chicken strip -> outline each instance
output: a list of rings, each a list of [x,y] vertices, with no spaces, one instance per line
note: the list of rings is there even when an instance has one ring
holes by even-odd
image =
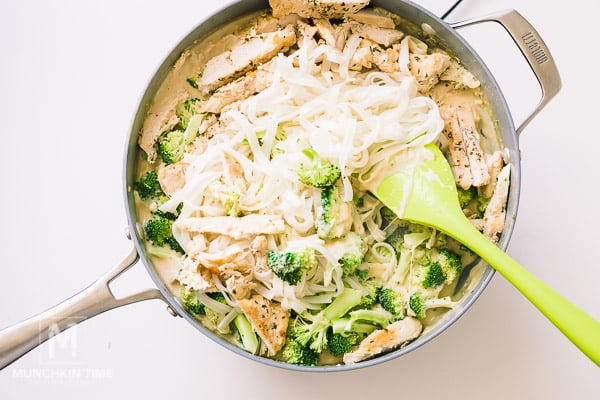
[[[445,81],[454,82],[456,88],[464,88],[464,87],[473,89],[479,87],[480,85],[479,81],[474,77],[474,75],[461,66],[455,59],[451,59],[448,68],[441,74],[439,78],[441,81]]]
[[[158,140],[163,133],[172,130],[177,124],[179,120],[176,114],[176,108],[178,104],[188,99],[190,95],[184,90],[179,90],[171,96],[166,96],[157,103],[152,104],[153,112],[149,112],[145,118],[138,140],[139,147],[147,154],[147,160],[152,164],[156,159],[157,153],[155,145]]]
[[[197,262],[214,273],[220,273],[219,269],[223,264],[232,263],[240,263],[245,258],[246,254],[241,247],[236,244],[233,244],[222,250],[214,252],[215,251],[202,251],[190,254],[190,258]]]
[[[395,44],[390,47],[384,50],[376,51],[373,52],[373,62],[380,70],[384,72],[391,73],[400,71],[400,68],[398,62],[400,51],[398,44]]]
[[[269,3],[273,10],[272,15],[278,18],[290,14],[296,14],[306,18],[341,18],[348,14],[355,13],[368,5],[370,0],[269,0]]]
[[[350,25],[352,32],[356,33],[365,38],[385,47],[388,47],[394,43],[398,43],[404,35],[403,33],[395,29],[386,28],[382,28],[374,25],[359,23],[353,23]]]
[[[229,236],[235,239],[249,238],[261,234],[276,234],[281,233],[285,230],[283,217],[277,215],[248,214],[242,217],[218,216],[220,217],[207,217],[187,218],[175,221],[173,225],[175,229],[180,229],[194,233],[215,233]]]
[[[300,20],[296,22],[297,32],[297,36],[301,36],[306,38],[311,39],[314,37],[317,32],[317,28],[314,26],[309,24],[302,20]],[[301,39],[298,39],[298,44],[300,45],[302,41]]]
[[[268,266],[267,256],[268,252],[268,247],[267,238],[262,235],[258,235],[253,241],[251,247],[252,254],[254,255],[254,271],[260,274],[270,270]]]
[[[471,173],[473,177],[473,185],[477,187],[487,185],[490,181],[490,177],[480,142],[480,136],[477,130],[476,123],[476,115],[471,106],[462,105],[457,107],[457,113],[456,120],[463,131],[464,147],[466,153],[469,160]]]
[[[217,89],[213,94],[202,106],[201,111],[218,114],[222,111],[224,107],[238,101],[242,101],[267,88],[272,83],[274,75],[274,61],[273,60],[261,65],[255,70],[240,78]]]
[[[476,125],[475,112],[471,107],[465,104],[442,107],[440,108],[445,124],[444,133],[449,143],[450,163],[458,185],[466,190],[471,186],[479,187],[490,183],[490,177],[481,147],[479,135]]]
[[[274,32],[269,32],[250,37],[239,45],[212,58],[206,64],[206,66],[198,83],[198,88],[206,94],[232,81],[245,73],[270,60],[277,54],[285,51],[296,42],[295,30],[291,24],[286,27]]]
[[[210,292],[216,290],[216,288],[213,283],[211,275],[208,270],[200,268],[199,264],[190,258],[188,256],[182,263],[177,275],[177,280],[183,285],[190,289],[206,292]]]
[[[255,288],[257,284],[252,281],[252,269],[248,264],[240,263],[225,263],[219,267],[219,275],[222,281],[223,280],[228,291],[236,301],[247,297],[251,290]]]
[[[157,170],[158,181],[163,191],[166,195],[170,196],[185,185],[185,174],[188,164],[188,163],[182,161],[167,165],[161,163]]]
[[[336,47],[336,38],[335,33],[333,27],[328,19],[314,19],[314,24],[317,29],[317,32],[322,39],[326,42],[326,44],[332,47]]]
[[[456,183],[462,188],[466,190],[472,186],[473,180],[470,168],[470,163],[465,150],[465,143],[462,130],[458,119],[456,116],[456,111],[453,105],[448,107],[440,107],[440,113],[445,122],[443,132],[448,142],[448,151],[449,153],[447,158],[451,167]]]
[[[423,329],[421,322],[417,319],[412,317],[407,317],[402,320],[394,322],[383,329],[377,330],[368,335],[359,345],[357,349],[344,355],[343,360],[345,364],[353,364],[372,357],[386,351],[391,350],[404,344],[418,337]]]
[[[482,195],[486,198],[491,198],[494,192],[498,176],[502,169],[504,165],[504,159],[503,152],[499,151],[495,151],[492,155],[485,154],[485,158],[488,168],[488,172],[490,176],[490,182],[483,187]]]
[[[395,29],[395,24],[392,18],[382,15],[378,13],[374,10],[368,9],[364,9],[355,13],[347,15],[347,18],[355,21],[376,26],[380,28]]]
[[[363,68],[371,68],[374,60],[373,53],[374,55],[374,48],[378,46],[369,40],[363,39],[354,53],[352,54],[349,65],[349,69],[352,70],[359,71]]]
[[[282,348],[285,343],[287,330],[289,322],[289,311],[284,309],[280,304],[271,301],[258,294],[254,294],[251,298],[239,300],[238,304],[251,324],[254,330],[262,340],[266,347],[268,356],[274,356]]]
[[[440,76],[450,65],[450,58],[448,55],[441,53],[435,53],[431,54],[410,54],[409,59],[409,68],[412,74],[418,82],[420,92],[425,93],[438,83]]]
[[[505,221],[505,210],[509,191],[510,179],[510,165],[506,165],[498,175],[495,190],[485,211],[483,219],[484,225],[483,234],[490,239],[494,243],[498,242],[500,234],[503,229]]]

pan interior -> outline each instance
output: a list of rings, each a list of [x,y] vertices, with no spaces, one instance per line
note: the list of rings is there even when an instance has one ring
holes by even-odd
[[[171,277],[165,274],[159,262],[149,256],[145,245],[142,221],[146,211],[137,206],[132,186],[138,177],[138,169],[144,162],[145,156],[136,143],[151,102],[183,51],[203,42],[208,42],[233,29],[240,21],[268,8],[268,2],[260,0],[244,0],[227,7],[200,24],[176,45],[155,72],[140,100],[138,109],[133,119],[125,154],[124,189],[130,233],[138,252],[148,272],[173,309],[199,330],[216,342],[241,355],[265,364],[296,370],[319,371],[339,371],[360,368],[376,364],[401,356],[423,345],[446,329],[464,313],[483,291],[493,276],[493,270],[482,261],[473,262],[461,283],[464,294],[459,307],[444,314],[437,323],[432,325],[416,340],[404,347],[373,359],[350,365],[307,367],[295,366],[250,354],[208,330],[183,308],[173,291],[170,283]],[[508,152],[511,166],[511,186],[506,211],[506,220],[499,245],[502,249],[506,249],[513,229],[518,203],[520,180],[520,163],[517,138],[511,116],[504,98],[493,77],[484,63],[460,35],[438,18],[425,9],[411,2],[375,0],[370,5],[383,8],[406,19],[404,26],[410,33],[421,38],[426,42],[443,48],[459,58],[465,67],[479,80],[493,111],[504,145]],[[423,26],[428,32],[435,31],[435,36],[423,35]],[[420,21],[416,25],[410,21]]]

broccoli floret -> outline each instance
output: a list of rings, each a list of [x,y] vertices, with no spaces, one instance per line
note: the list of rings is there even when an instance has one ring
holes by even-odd
[[[226,304],[226,300],[224,295],[220,292],[211,292],[206,294],[208,296],[214,300],[215,300],[221,303]]]
[[[183,201],[181,204],[180,202],[176,208],[175,212],[166,211],[162,211],[159,209],[152,211],[153,214],[157,216],[163,217],[169,220],[173,221],[177,219],[183,207]]]
[[[415,252],[416,266],[413,261],[413,284],[422,286],[424,288],[436,288],[443,284],[450,284],[459,276],[462,269],[462,265],[461,258],[455,253],[450,250],[444,248],[438,249],[434,248],[430,249],[426,249],[418,248]]]
[[[236,187],[232,185],[228,185],[220,181],[215,181],[207,187],[215,199],[219,201],[225,210],[228,216],[239,217],[244,215],[239,206],[239,202],[241,195]]]
[[[434,247],[441,248],[445,248],[448,244],[448,236],[445,234],[441,232],[437,231],[436,234],[435,240]]]
[[[458,276],[462,269],[461,258],[456,254],[450,250],[443,248],[435,248],[427,249],[420,246],[413,251],[411,284],[418,285],[424,288],[436,288],[444,284],[451,284]]]
[[[187,122],[185,130],[175,129],[164,134],[159,140],[157,152],[161,157],[165,164],[169,165],[180,161],[183,159],[185,152],[185,147],[189,144],[193,142],[197,135],[203,118],[203,114],[198,114],[191,116]]]
[[[464,189],[460,187],[457,187],[458,197],[459,202],[461,209],[466,207],[471,201],[477,197],[477,191],[476,187],[472,186],[468,189]]]
[[[477,206],[478,216],[482,217],[489,203],[490,199],[483,196],[478,196],[477,199]]]
[[[317,207],[316,214],[317,219],[316,223],[317,233],[320,238],[327,239],[338,238],[344,235],[350,226],[347,221],[351,221],[350,209],[347,203],[342,200],[339,193],[339,189],[335,186],[329,186],[321,189],[321,204]]]
[[[205,308],[205,316],[209,324],[210,329],[216,329],[223,333],[230,333],[229,327],[225,327],[225,328],[221,330],[218,328],[220,321],[224,318],[225,314],[221,311],[211,308],[210,304],[206,302]],[[206,293],[206,297],[207,296],[216,301],[220,303],[226,304],[226,300],[224,296],[221,292],[213,292],[211,293]]]
[[[223,199],[223,205],[225,208],[228,216],[239,217],[244,215],[243,211],[239,208],[239,202],[241,195],[238,193],[232,192],[227,198]]]
[[[364,257],[367,251],[367,247],[359,234],[355,232],[349,232],[341,238],[329,241],[326,244],[327,248],[338,261],[342,268],[343,277],[355,275],[359,272],[358,268],[364,261]]]
[[[174,237],[172,232],[171,221],[163,217],[157,216],[147,221],[144,230],[145,230],[146,238],[155,246],[168,246],[175,251],[183,254],[184,251]]]
[[[413,265],[412,283],[415,285],[419,285],[425,288],[436,288],[445,283],[446,276],[438,261],[434,261],[429,263],[428,265]]]
[[[176,108],[176,114],[179,120],[178,125],[184,132],[187,128],[191,118],[195,115],[201,114],[200,109],[201,104],[201,100],[197,98],[191,98],[179,104]]]
[[[293,338],[288,336],[285,344],[282,350],[281,355],[283,360],[290,364],[306,366],[313,366],[317,364],[318,358],[318,353],[313,350],[306,344],[303,345]]]
[[[301,280],[304,270],[315,268],[317,265],[317,261],[314,249],[308,248],[304,250],[296,252],[285,251],[281,252],[272,250],[269,250],[267,254],[267,263],[269,267],[277,276],[291,285],[295,285]]]
[[[306,185],[318,188],[324,188],[332,185],[340,178],[341,174],[340,168],[331,163],[324,161],[313,148],[305,148],[302,152],[310,159],[311,163],[308,167],[301,163],[298,173],[299,180]]]
[[[361,291],[347,288],[338,296],[325,308],[317,314],[312,314],[308,311],[301,314],[296,319],[292,328],[292,336],[302,345],[309,345],[311,349],[318,353],[322,352],[327,345],[327,332],[332,325],[334,320],[342,317],[351,309],[360,304],[362,297]]]
[[[202,77],[202,73],[201,73],[190,76],[186,80],[186,81],[189,85],[195,89],[199,89],[198,82]]]
[[[339,356],[350,351],[352,347],[361,342],[365,336],[378,329],[386,327],[394,319],[392,314],[380,308],[370,310],[364,309],[360,309],[350,312],[347,317],[335,319],[331,324],[332,328],[328,336],[328,342],[327,344],[332,355]]]
[[[182,160],[184,155],[184,149],[185,145],[184,138],[184,132],[181,130],[174,130],[165,134],[159,141],[158,149],[158,153],[166,165],[171,164],[178,162]]]
[[[425,318],[427,310],[435,308],[451,308],[455,307],[457,303],[451,300],[452,299],[448,296],[440,298],[434,297],[427,297],[418,293],[411,294],[409,301],[409,305],[410,309],[414,314],[416,318],[421,319]]]
[[[343,334],[349,332],[353,332],[366,335],[369,334],[378,328],[377,326],[367,322],[363,322],[349,317],[345,317],[343,318],[339,318],[333,321],[332,326],[332,333],[339,333]]]
[[[287,133],[283,127],[282,125],[278,125],[277,128],[275,135],[275,140],[278,141],[282,141],[286,139],[287,137]],[[258,140],[258,145],[262,146],[264,142],[264,138],[266,134],[266,130],[260,130],[262,131],[257,131],[255,134]],[[245,145],[249,145],[248,137],[247,136],[242,139],[241,144]]]
[[[381,285],[373,280],[365,280],[362,286],[367,289],[367,294],[363,295],[360,306],[363,308],[368,309],[378,302],[381,289]],[[361,270],[361,271],[369,272],[365,270]]]
[[[405,318],[407,305],[406,296],[398,290],[395,290],[391,288],[385,288],[380,291],[378,298],[378,300],[382,308],[387,311],[393,315],[395,320],[400,320]]]
[[[354,196],[353,198],[353,202],[356,208],[362,208],[364,205],[364,199],[365,198],[361,197]]]
[[[327,345],[332,355],[338,357],[350,351],[353,347],[361,342],[364,337],[362,334],[354,332],[350,332],[345,334],[339,333],[333,333],[328,336]]]
[[[234,319],[234,324],[238,332],[243,348],[247,351],[253,354],[257,352],[259,345],[259,341],[256,334],[253,329],[252,326],[244,314],[238,314]]]
[[[439,264],[443,272],[446,277],[445,282],[447,284],[451,284],[460,274],[462,270],[462,266],[461,259],[458,255],[450,250],[446,249],[439,249],[437,253],[434,257]]]
[[[367,323],[384,327],[394,320],[393,315],[389,312],[381,308],[375,308],[371,309],[360,309],[352,311],[348,314],[349,318],[350,326],[355,322],[360,322]]]
[[[181,299],[183,303],[184,308],[194,314],[199,315],[204,314],[205,310],[205,307],[196,296],[194,290],[187,290],[183,286],[181,289]]]
[[[139,196],[141,200],[146,200],[159,198],[165,195],[160,185],[156,171],[149,171],[138,181],[134,183],[133,188],[137,191]]]

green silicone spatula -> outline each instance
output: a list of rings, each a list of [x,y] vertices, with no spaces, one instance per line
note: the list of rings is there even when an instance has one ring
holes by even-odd
[[[431,158],[417,163],[412,167],[394,172],[369,189],[374,195],[401,218],[434,228],[454,238],[468,247],[502,275],[528,299],[568,338],[595,363],[600,366],[600,323],[531,274],[484,236],[470,223],[460,208],[453,174],[447,161],[439,149],[433,143],[424,147],[433,153]]]

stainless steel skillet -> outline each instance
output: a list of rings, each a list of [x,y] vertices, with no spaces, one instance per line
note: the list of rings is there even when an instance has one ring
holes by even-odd
[[[296,367],[247,353],[207,330],[186,312],[161,278],[146,251],[131,187],[137,176],[136,171],[138,155],[137,138],[148,106],[166,75],[183,50],[191,46],[193,42],[206,36],[224,23],[234,20],[242,16],[268,7],[268,2],[261,0],[242,0],[224,9],[203,22],[175,46],[150,81],[142,97],[131,127],[124,163],[124,192],[133,249],[120,263],[86,289],[56,306],[27,320],[0,331],[0,368],[5,367],[56,333],[100,313],[126,304],[149,299],[160,299],[166,302],[171,314],[181,316],[214,341],[241,355],[262,363],[295,370],[325,371],[354,369],[380,363],[407,353],[426,343],[454,323],[470,306],[486,287],[493,275],[493,270],[483,264],[474,267],[482,270],[479,280],[471,291],[464,296],[460,307],[445,315],[444,319],[410,345],[377,358],[354,365],[344,366]],[[551,55],[536,31],[520,14],[511,10],[500,12],[490,16],[449,25],[419,6],[409,2],[374,0],[371,5],[385,8],[417,24],[427,24],[446,45],[462,60],[465,65],[479,79],[496,115],[504,143],[509,153],[512,166],[511,189],[507,209],[507,221],[499,246],[505,249],[510,238],[517,213],[520,183],[520,162],[518,135],[530,121],[560,89],[560,79]],[[492,75],[481,59],[455,30],[463,26],[477,24],[483,22],[499,22],[512,37],[534,72],[542,89],[542,97],[538,105],[521,126],[515,128],[511,115],[502,93]],[[140,258],[157,287],[117,299],[110,290],[110,282],[136,263]]]

